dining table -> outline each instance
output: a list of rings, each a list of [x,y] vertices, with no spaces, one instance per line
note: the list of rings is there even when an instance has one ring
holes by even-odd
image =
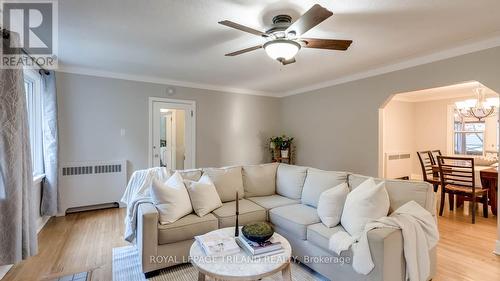
[[[498,167],[490,167],[492,168],[485,169],[480,171],[480,175],[481,183],[483,187],[489,189],[488,193],[489,201],[491,206],[491,210],[494,215],[497,215],[497,210],[498,188]]]
[[[498,205],[497,201],[498,197],[498,167],[493,167],[489,168],[480,170],[480,176],[481,184],[484,189],[488,189],[488,199],[493,215],[497,216],[497,209]],[[439,177],[439,165],[432,165],[432,170],[435,177]],[[463,205],[464,200],[461,196],[457,196],[457,202],[456,200],[457,207]]]

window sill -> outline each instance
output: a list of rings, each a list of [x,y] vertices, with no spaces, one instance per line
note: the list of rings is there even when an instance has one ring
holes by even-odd
[[[45,174],[41,174],[33,176],[33,185],[39,184],[45,177]]]

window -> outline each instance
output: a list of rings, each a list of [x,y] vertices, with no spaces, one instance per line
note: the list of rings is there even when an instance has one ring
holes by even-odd
[[[33,168],[33,176],[44,174],[43,164],[42,129],[42,117],[41,94],[41,78],[34,70],[25,70],[24,75],[24,82],[27,104],[28,122],[30,138],[31,153]]]
[[[462,155],[483,155],[484,149],[484,137],[485,133],[486,125],[484,121],[467,121],[463,119],[465,118],[456,117],[454,123],[454,153]]]

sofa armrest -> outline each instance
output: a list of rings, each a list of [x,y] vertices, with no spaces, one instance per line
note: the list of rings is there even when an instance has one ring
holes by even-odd
[[[140,256],[142,271],[145,273],[155,270],[156,268],[152,261],[157,255],[158,251],[158,219],[159,215],[157,210],[152,203],[141,203],[138,208],[136,245]]]
[[[402,232],[400,229],[388,228],[377,228],[368,232],[368,241],[373,261],[375,265],[375,270],[379,271],[384,281],[401,280],[405,280],[406,268],[406,264],[404,256],[404,248]],[[429,251],[430,259],[430,273],[429,280],[432,280],[436,272],[436,246]]]
[[[368,240],[372,258],[375,266],[374,271],[379,273],[382,278],[380,280],[389,281],[396,281],[405,280],[405,267],[406,269],[403,247],[403,239],[401,230],[392,228],[377,228],[368,232]]]

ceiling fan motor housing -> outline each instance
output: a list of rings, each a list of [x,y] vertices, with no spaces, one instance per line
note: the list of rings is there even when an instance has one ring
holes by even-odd
[[[272,21],[273,25],[270,29],[265,32],[270,35],[277,32],[282,32],[284,31],[291,25],[292,17],[288,15],[278,15],[273,17]],[[281,37],[283,36],[278,36]]]

